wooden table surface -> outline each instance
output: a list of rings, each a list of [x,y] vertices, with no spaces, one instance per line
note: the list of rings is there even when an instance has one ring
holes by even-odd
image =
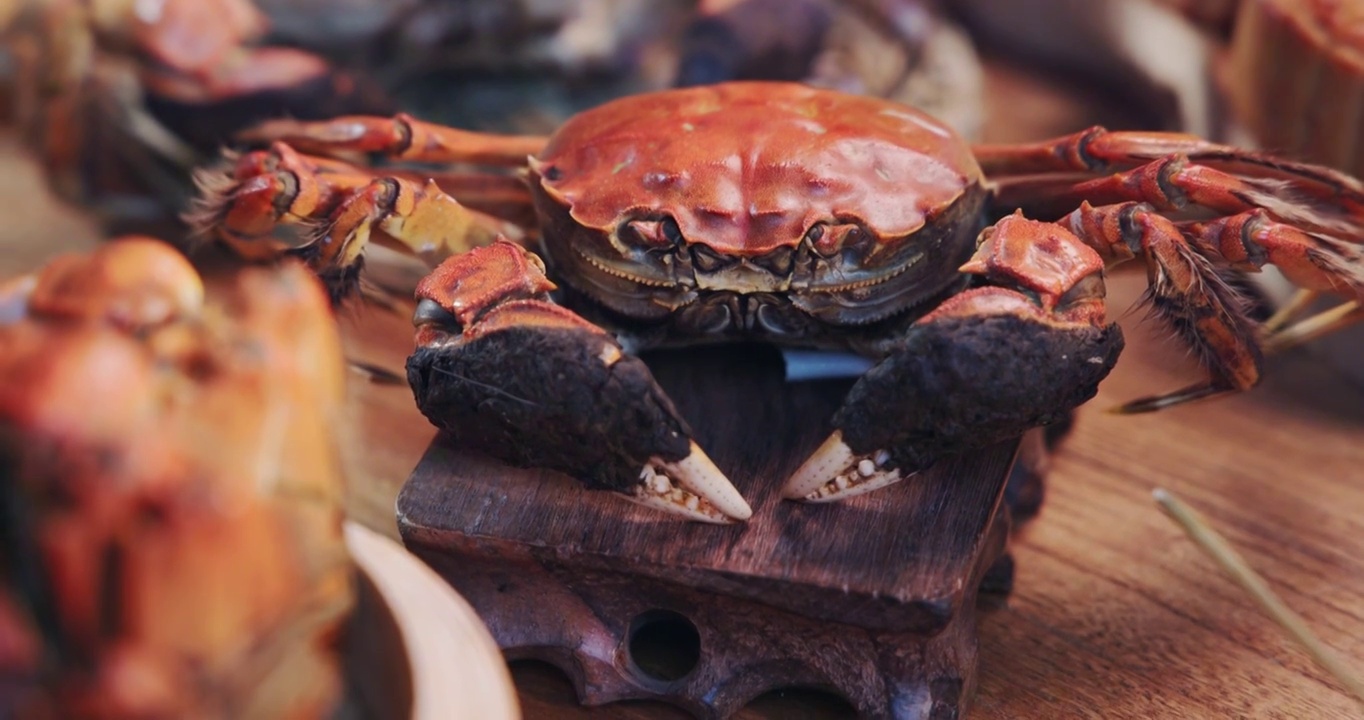
[[[1016,537],[1017,583],[1007,607],[987,614],[981,632],[981,677],[973,718],[1330,718],[1361,717],[1360,708],[1249,602],[1156,508],[1150,491],[1160,485],[1202,510],[1331,647],[1364,671],[1364,390],[1304,351],[1272,359],[1267,382],[1251,393],[1147,416],[1121,417],[1104,410],[1139,395],[1180,387],[1196,377],[1196,367],[1167,334],[1128,310],[1143,287],[1142,275],[1115,273],[1110,284],[1111,309],[1126,329],[1129,348],[1095,400],[1080,410],[1076,429],[1056,457],[1042,514]],[[357,376],[352,403],[353,512],[360,521],[393,535],[393,495],[434,433],[413,407],[406,387],[369,384]],[[0,143],[0,276],[28,269],[56,251],[89,246],[94,231],[76,212],[47,198],[37,173],[7,136]],[[990,140],[1022,139],[1073,131],[1095,121],[1120,122],[1103,104],[992,63],[989,82]],[[627,718],[686,717],[674,709],[651,703],[627,703],[590,710],[578,708],[566,680],[542,666],[516,667],[526,718]],[[398,370],[411,345],[410,324],[382,309],[347,310],[345,324],[353,356]],[[742,717],[836,717],[839,705],[817,696],[760,698]]]

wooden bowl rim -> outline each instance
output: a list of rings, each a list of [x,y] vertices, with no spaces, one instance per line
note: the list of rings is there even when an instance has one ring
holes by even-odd
[[[448,583],[394,540],[348,519],[343,528],[345,541],[359,572],[370,582],[391,618],[374,620],[387,623],[390,632],[395,626],[399,636],[396,641],[404,650],[411,683],[409,690],[412,705],[409,720],[449,720],[456,717],[483,720],[519,720],[521,716],[515,686],[499,647],[473,608]],[[351,668],[352,672],[366,678],[374,670]],[[362,659],[371,664],[376,658],[368,657]]]

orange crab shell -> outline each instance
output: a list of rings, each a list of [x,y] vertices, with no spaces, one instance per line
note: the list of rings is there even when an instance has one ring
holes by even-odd
[[[832,94],[796,84],[732,83],[723,85],[627,97],[581,113],[565,123],[531,164],[539,189],[565,207],[576,222],[593,230],[610,231],[624,220],[673,217],[683,237],[726,255],[753,257],[797,244],[816,222],[857,222],[882,240],[912,234],[983,178],[968,145],[954,132],[932,118],[901,105],[874,98]]]
[[[341,697],[342,672],[331,644],[351,607],[351,567],[341,536],[343,485],[341,461],[332,422],[343,409],[345,368],[327,296],[314,276],[301,266],[244,270],[213,302],[203,303],[202,280],[176,251],[158,240],[124,238],[104,244],[92,254],[61,256],[15,294],[17,317],[0,323],[0,376],[12,381],[0,385],[0,497],[23,515],[25,561],[42,573],[52,597],[42,599],[65,658],[32,702],[52,704],[52,717],[214,717],[224,701],[241,711],[224,715],[259,716],[282,702],[271,683],[241,682],[243,670],[287,677],[289,701],[304,717],[325,714]],[[0,674],[24,658],[22,640],[0,615]],[[0,571],[0,594],[24,585]]]

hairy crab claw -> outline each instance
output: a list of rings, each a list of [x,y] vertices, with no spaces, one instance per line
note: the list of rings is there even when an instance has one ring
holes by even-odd
[[[789,478],[782,491],[784,498],[809,502],[827,502],[849,498],[891,485],[903,479],[898,468],[885,467],[890,460],[889,451],[881,450],[866,454],[855,454],[844,441],[840,430],[835,430],[826,440]]]
[[[745,521],[752,516],[752,510],[739,493],[696,443],[692,441],[688,456],[679,461],[670,463],[656,457],[651,458],[641,470],[638,483],[626,497],[637,503],[691,520],[721,524],[726,524]]]

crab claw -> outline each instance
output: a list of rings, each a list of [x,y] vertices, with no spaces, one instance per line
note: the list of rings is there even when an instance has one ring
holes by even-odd
[[[937,460],[1015,438],[1032,428],[1053,423],[1093,396],[1116,360],[1123,344],[1120,327],[1055,321],[1027,308],[1031,298],[1003,288],[983,288],[965,293],[944,304],[945,312],[919,321],[883,360],[858,379],[833,419],[834,432],[791,477],[783,489],[784,497],[813,503],[840,500],[893,484],[933,465]]]
[[[730,482],[693,440],[688,455],[680,461],[668,462],[656,456],[646,463],[629,498],[642,505],[697,521],[717,523],[728,523],[748,520],[752,514],[751,508]]]
[[[753,513],[735,487],[691,438],[691,431],[643,361],[626,353],[612,335],[549,299],[554,285],[546,279],[539,259],[513,243],[501,242],[449,259],[417,287],[416,349],[408,362],[408,378],[420,410],[435,424],[459,440],[515,466],[555,470],[578,480],[589,489],[610,491],[645,506],[696,522],[723,523],[746,521]]]
[[[783,487],[782,493],[785,498],[810,502],[826,502],[848,498],[888,486],[915,474],[902,475],[899,469],[887,466],[891,456],[885,449],[863,454],[856,453],[844,442],[841,430],[835,430],[825,441],[792,475]]]

